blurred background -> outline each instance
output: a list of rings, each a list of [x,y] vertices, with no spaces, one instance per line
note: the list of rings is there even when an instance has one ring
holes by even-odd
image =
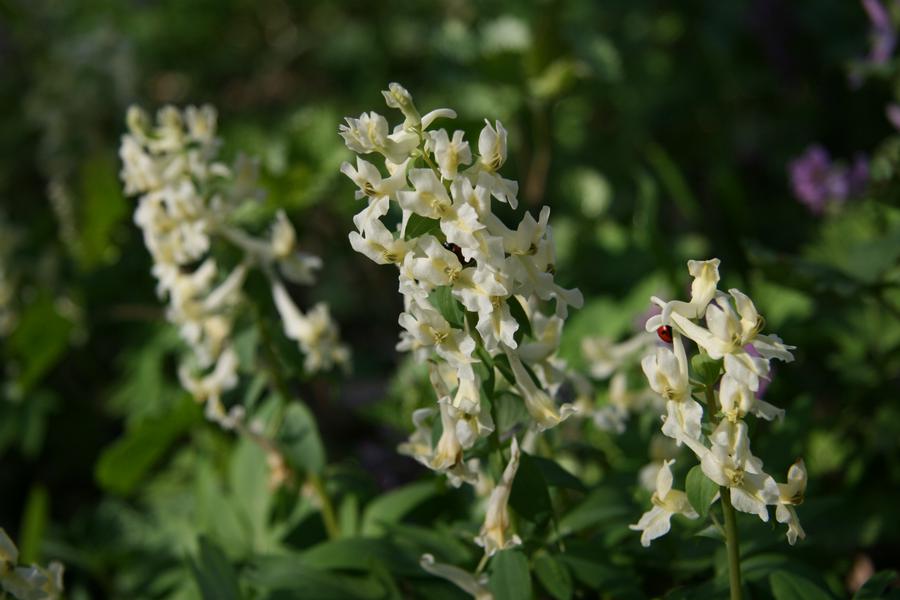
[[[788,419],[755,449],[763,457],[805,456],[812,483],[801,517],[811,539],[794,550],[839,589],[857,572],[899,566],[900,521],[894,517],[900,494],[900,227],[897,131],[886,112],[898,90],[891,24],[874,20],[861,3],[839,0],[653,1],[474,1],[94,0],[0,0],[0,516],[0,523],[19,543],[25,561],[59,558],[67,564],[67,582],[76,596],[169,597],[175,584],[134,566],[146,559],[154,521],[146,516],[166,486],[142,487],[151,477],[173,487],[185,478],[188,455],[227,444],[227,436],[211,429],[190,433],[181,425],[166,428],[125,471],[103,458],[137,424],[163,419],[185,400],[174,373],[179,343],[155,295],[149,256],[132,218],[135,201],[122,195],[117,151],[126,108],[211,103],[218,108],[224,156],[257,156],[269,213],[283,207],[298,230],[303,248],[324,258],[318,286],[300,292],[305,304],[327,300],[355,357],[353,376],[302,382],[297,390],[315,412],[331,462],[367,474],[373,495],[421,476],[424,471],[394,450],[408,432],[418,376],[394,351],[401,305],[394,274],[353,253],[346,239],[358,205],[338,166],[351,158],[336,130],[343,117],[374,109],[385,114],[380,92],[392,80],[408,87],[422,112],[447,105],[459,113],[458,125],[474,141],[485,117],[502,121],[511,132],[507,176],[520,181],[520,201],[533,212],[549,204],[562,285],[580,287],[588,301],[568,321],[565,358],[584,369],[580,339],[595,334],[621,339],[634,332],[653,292],[685,293],[687,258],[722,258],[723,289],[739,287],[754,297],[771,330],[798,348],[796,363],[779,370],[766,398],[787,409]]]

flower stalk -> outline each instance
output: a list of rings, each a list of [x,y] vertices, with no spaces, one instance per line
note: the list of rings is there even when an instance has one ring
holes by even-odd
[[[731,600],[742,600],[739,540],[736,519],[736,512],[730,500],[730,489],[725,486],[720,486],[720,494],[722,501],[725,534],[729,568],[729,576],[730,596]]]

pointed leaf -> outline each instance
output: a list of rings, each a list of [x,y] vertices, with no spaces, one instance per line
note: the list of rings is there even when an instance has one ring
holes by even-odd
[[[704,474],[700,466],[696,465],[689,472],[686,479],[686,491],[690,504],[703,519],[708,515],[710,505],[714,497],[719,491],[719,487]]]
[[[491,561],[491,572],[489,582],[489,586],[494,595],[495,600],[529,600],[532,596],[532,586],[527,558],[520,551],[513,549],[498,552]]]

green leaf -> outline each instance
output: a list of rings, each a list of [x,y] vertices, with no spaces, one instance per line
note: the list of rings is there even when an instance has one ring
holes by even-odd
[[[41,557],[41,545],[49,516],[49,502],[47,490],[43,485],[38,484],[32,487],[29,493],[24,512],[18,540],[19,544],[19,564],[29,564],[39,562]]]
[[[522,397],[509,391],[497,392],[493,400],[496,416],[496,423],[497,431],[502,434],[512,429],[518,424],[522,422],[527,421],[530,417]]]
[[[204,536],[200,536],[199,541],[199,556],[191,562],[191,569],[204,600],[240,600],[241,596],[236,575],[233,568],[220,548]]]
[[[489,586],[494,595],[495,600],[526,600],[532,597],[532,586],[527,558],[520,551],[513,549],[501,551],[494,556],[491,562],[491,572],[489,582]]]
[[[72,323],[57,310],[56,302],[49,292],[42,292],[29,303],[21,315],[15,328],[8,339],[8,350],[20,361],[18,377],[18,383],[24,392],[29,391],[49,369],[53,367],[67,349]]]
[[[565,564],[571,571],[575,578],[585,585],[596,590],[602,590],[612,598],[619,598],[625,595],[616,595],[612,592],[614,587],[624,587],[629,584],[633,586],[634,582],[632,577],[626,572],[616,568],[611,565],[603,563],[580,556],[576,556],[570,553],[566,553],[559,556],[559,560]]]
[[[591,527],[612,527],[618,525],[625,528],[634,515],[630,504],[620,491],[611,487],[601,487],[591,492],[582,503],[564,515],[559,521],[558,528],[562,537]]]
[[[270,599],[285,599],[314,598],[318,600],[372,600],[385,598],[385,587],[372,577],[362,577],[337,574],[313,568],[305,564],[296,555],[282,557],[262,557],[254,559],[247,577],[250,582],[272,592],[263,597]]]
[[[99,155],[90,157],[81,164],[80,173],[80,196],[77,200],[80,225],[78,251],[78,258],[84,268],[91,269],[105,262],[109,262],[117,258],[117,250],[113,240],[116,230],[123,219],[129,212],[129,205],[123,197],[117,171],[117,162],[111,154],[109,156]]]
[[[704,518],[708,515],[711,502],[715,496],[719,491],[719,486],[705,475],[699,465],[695,465],[688,473],[686,480],[686,491],[688,499],[691,505],[700,516]]]
[[[797,567],[785,554],[771,553],[761,553],[755,554],[742,558],[741,563],[741,568],[742,580],[746,582],[753,582],[763,580],[776,571],[788,570]]]
[[[784,570],[774,572],[770,575],[769,580],[772,592],[776,600],[831,600],[831,595],[806,578],[796,575]]]
[[[451,326],[461,330],[464,326],[465,311],[461,304],[452,296],[452,292],[450,286],[441,286],[434,289],[428,296],[429,302],[435,307]]]
[[[552,516],[552,506],[547,483],[537,462],[528,454],[522,451],[519,466],[510,495],[509,504],[519,515],[533,522],[539,523]]]
[[[691,358],[691,365],[695,378],[699,381],[708,386],[713,386],[718,380],[721,373],[723,363],[722,359],[714,360],[704,353],[698,353]]]
[[[436,493],[435,483],[431,481],[420,481],[389,492],[375,499],[366,507],[363,517],[362,534],[367,535],[377,535],[383,533],[384,525],[399,522],[406,514]]]
[[[534,571],[539,581],[551,596],[557,600],[568,600],[572,597],[573,591],[573,584],[571,575],[566,566],[552,555],[542,552],[535,557],[534,562]]]
[[[711,524],[694,534],[697,537],[703,537],[720,541],[725,542],[725,537],[723,534],[721,529],[714,524]]]
[[[302,553],[301,558],[304,565],[321,570],[357,570],[368,571],[376,564],[380,564],[388,568],[391,572],[414,576],[423,574],[417,558],[405,553],[393,542],[385,538],[380,539],[357,537],[325,541]]]
[[[500,353],[499,355],[495,356],[493,360],[497,369],[509,383],[516,384],[515,377],[513,373],[507,357]]]
[[[272,497],[268,484],[269,470],[267,466],[265,451],[257,444],[242,436],[231,457],[230,472],[230,486],[236,503],[247,517],[254,539],[260,540],[267,528],[269,513]]]
[[[493,398],[495,386],[495,377],[494,362],[489,354],[480,343],[476,346],[475,353],[481,362],[474,365],[473,366],[480,379],[483,392],[489,398]]]
[[[200,419],[200,408],[192,400],[184,398],[172,413],[162,416],[144,420],[103,451],[95,468],[95,478],[102,488],[113,493],[126,495],[132,492],[148,472],[164,454],[176,439]]]
[[[441,232],[439,220],[425,217],[413,212],[407,222],[404,239],[409,240],[428,234],[433,235],[439,239],[443,237]]]
[[[570,489],[585,492],[586,488],[580,479],[565,469],[555,461],[544,457],[534,456],[530,456],[530,460],[534,462],[541,472],[548,486]]]
[[[438,523],[432,523],[427,526],[397,523],[384,525],[388,535],[401,546],[414,549],[416,558],[425,552],[434,555],[438,560],[452,564],[459,564],[468,563],[472,558],[472,545],[464,538],[460,538],[456,535],[457,531],[453,525],[446,525]]]
[[[290,465],[294,468],[304,472],[320,473],[325,466],[325,450],[313,415],[305,405],[299,402],[291,402],[285,410],[283,424],[277,435],[278,444],[283,449],[285,457]]]
[[[881,571],[871,576],[861,588],[856,593],[853,597],[853,600],[876,600],[883,597],[884,591],[897,579],[898,575],[897,571],[890,570]]]
[[[517,343],[521,343],[522,339],[526,336],[533,337],[533,330],[529,319],[521,303],[514,295],[507,300],[507,304],[509,308],[511,316],[516,320],[519,326],[513,337]]]

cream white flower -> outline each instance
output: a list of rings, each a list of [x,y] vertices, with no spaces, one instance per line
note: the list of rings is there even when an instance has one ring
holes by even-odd
[[[400,206],[404,209],[428,218],[441,219],[451,209],[452,203],[448,191],[431,169],[410,169],[408,176],[410,182],[413,186],[414,191],[397,191],[397,198]]]
[[[381,115],[374,112],[360,114],[359,118],[345,118],[346,125],[339,126],[339,132],[350,149],[361,154],[366,154],[385,147],[389,133],[388,121]]]
[[[370,162],[358,157],[356,170],[346,161],[341,166],[341,172],[351,179],[359,188],[355,195],[357,200],[366,197],[372,200],[389,197],[406,186],[406,176],[405,161],[402,168],[397,168],[394,173],[387,178],[383,178],[379,170]]]
[[[606,379],[625,365],[636,361],[636,357],[642,356],[655,346],[656,335],[642,332],[624,341],[617,343],[609,338],[597,336],[591,336],[583,338],[581,345],[582,354],[587,362],[589,371],[591,376],[598,379]]]
[[[756,515],[766,523],[769,518],[768,505],[775,505],[777,520],[788,525],[788,539],[791,544],[804,535],[793,506],[802,500],[806,482],[806,473],[801,460],[790,469],[787,484],[776,484],[774,479],[763,471],[763,462],[751,453],[746,418],[751,415],[768,420],[783,417],[784,411],[756,397],[761,379],[770,377],[770,359],[792,361],[791,347],[784,345],[777,336],[760,334],[765,322],[748,296],[739,290],[731,289],[727,295],[717,290],[719,260],[690,261],[689,269],[694,278],[691,302],[665,301],[655,297],[651,301],[662,308],[661,314],[647,320],[647,332],[658,331],[660,339],[671,335],[672,351],[660,346],[653,355],[644,358],[642,365],[651,387],[662,396],[669,398],[662,431],[695,452],[705,476],[727,491],[730,504],[737,510]],[[688,364],[681,335],[694,341],[709,359],[720,360],[725,370],[717,387],[711,382],[719,376],[717,372],[700,373],[700,380],[693,382],[688,379]],[[709,424],[715,426],[711,433],[704,435],[702,425],[703,410],[699,403],[683,404],[692,394],[692,384],[705,393],[710,409]],[[708,360],[704,363],[715,371],[717,364]]]
[[[340,342],[338,329],[331,317],[328,306],[323,303],[316,304],[304,315],[296,306],[280,283],[274,282],[272,291],[276,306],[282,320],[286,337],[297,341],[305,356],[304,368],[309,374],[330,369],[336,365],[348,367],[350,356],[348,348]]]
[[[413,432],[409,437],[407,441],[400,444],[397,449],[399,453],[413,458],[422,464],[429,466],[432,452],[432,429],[430,425],[430,421],[434,416],[435,412],[435,408],[422,408],[414,411],[412,417],[414,428]]]
[[[743,419],[748,413],[770,421],[776,418],[783,418],[784,411],[756,397],[750,389],[727,372],[721,379],[719,390],[719,400],[723,416],[733,422]]]
[[[731,502],[735,509],[751,514],[756,514],[762,521],[767,522],[769,518],[766,504],[776,504],[779,496],[778,488],[773,478],[762,471],[762,461],[750,453],[747,425],[742,421],[734,423],[724,419],[710,437],[712,444],[711,448],[700,450],[701,467],[705,475],[717,484],[729,488]],[[694,444],[692,448],[696,452],[698,447]]]
[[[375,219],[366,223],[363,230],[364,236],[357,232],[351,232],[348,237],[354,250],[366,256],[378,264],[401,264],[408,250],[408,246],[404,240],[395,238],[379,219]]]
[[[409,343],[397,348],[416,350],[433,348],[437,354],[459,370],[460,377],[471,380],[474,376],[471,365],[476,360],[472,357],[475,350],[475,341],[463,331],[452,327],[440,313],[433,309],[420,307],[415,313],[405,312],[400,314],[399,323],[411,336]]]
[[[673,337],[672,349],[662,346],[657,346],[655,356],[651,355],[644,358],[641,364],[643,370],[652,389],[666,400],[666,412],[662,429],[663,433],[680,443],[685,438],[700,439],[703,410],[702,406],[691,397],[687,360],[681,337],[676,332]]]
[[[481,401],[481,380],[473,366],[484,360],[486,366],[504,354],[514,374],[514,391],[521,396],[535,424],[534,430],[551,428],[576,411],[570,404],[557,407],[552,397],[564,382],[576,380],[556,354],[567,306],[581,304],[578,290],[565,290],[555,284],[555,254],[547,209],[536,220],[528,214],[511,230],[491,212],[494,199],[516,206],[517,183],[502,178],[498,171],[507,158],[507,132],[500,123],[487,126],[480,136],[477,157],[462,131],[429,130],[438,118],[455,118],[453,110],[437,109],[419,118],[408,91],[393,83],[384,94],[388,106],[402,110],[405,120],[392,131],[374,112],[346,122],[339,130],[350,149],[359,154],[377,152],[386,158],[383,169],[358,159],[356,169],[345,163],[341,170],[357,184],[357,198],[368,197],[368,205],[356,214],[350,240],[352,247],[378,264],[396,264],[404,308],[398,320],[401,327],[398,350],[411,351],[417,361],[435,364],[441,376],[431,378],[439,403],[431,413],[415,413],[415,432],[401,449],[432,469],[445,473],[451,484],[486,480],[476,461],[464,459],[466,452],[496,427]],[[425,421],[441,416],[442,433],[434,448]],[[521,308],[526,312],[532,327],[519,352]],[[385,224],[391,207],[400,208],[401,218],[398,228]],[[556,315],[545,315],[540,301],[556,299]],[[385,185],[384,171],[390,173],[391,185]]]
[[[790,544],[794,545],[798,539],[805,539],[805,532],[801,525],[794,506],[801,504],[804,500],[807,483],[807,474],[804,461],[799,459],[788,469],[787,484],[778,484],[779,496],[776,511],[776,521],[788,525],[787,537]]]
[[[656,474],[656,487],[651,500],[653,505],[651,509],[643,514],[638,523],[628,526],[632,530],[641,531],[641,543],[644,547],[648,547],[652,541],[668,533],[671,527],[671,517],[676,514],[681,514],[690,519],[697,519],[699,516],[688,501],[686,493],[672,488],[673,482],[673,477],[670,467],[676,460],[665,460]]]
[[[508,512],[508,503],[513,481],[519,466],[520,454],[518,442],[514,436],[510,449],[510,459],[504,471],[500,482],[494,487],[489,498],[485,520],[479,535],[475,540],[478,545],[484,548],[487,556],[492,556],[498,551],[507,549],[522,544],[520,537],[512,532],[510,518]]]
[[[516,380],[516,388],[521,393],[524,400],[526,409],[535,421],[537,428],[542,431],[554,427],[578,411],[573,404],[564,404],[558,407],[550,396],[536,385],[534,380],[525,368],[516,351],[505,346],[504,351]]]
[[[666,302],[654,296],[650,300],[662,308],[661,314],[652,317],[646,321],[646,331],[653,332],[662,326],[671,324],[673,313],[688,319],[695,319],[702,316],[709,303],[715,296],[718,282],[720,278],[718,270],[720,259],[715,258],[705,261],[690,260],[687,264],[689,272],[693,279],[691,289],[691,298],[690,302],[677,301],[677,300]]]
[[[0,596],[4,592],[19,600],[57,600],[62,597],[63,587],[63,565],[56,561],[51,562],[46,568],[35,564],[28,566],[17,566],[18,558],[18,550],[3,528],[0,528]]]
[[[442,177],[447,180],[452,180],[456,178],[459,167],[472,163],[472,156],[468,142],[463,140],[464,132],[456,129],[451,140],[446,130],[441,129],[435,132],[430,132],[430,144],[435,156]]]
[[[497,120],[493,126],[486,118],[485,126],[480,133],[478,143],[479,154],[480,156],[479,161],[483,167],[490,172],[496,172],[502,167],[506,160],[507,156],[507,131],[502,124]]]
[[[422,121],[414,105],[411,94],[401,84],[394,82],[390,82],[388,90],[382,92],[388,107],[400,110],[406,118],[405,126],[417,125]]]
[[[15,565],[18,561],[18,550],[14,543],[5,531],[4,529],[0,528],[0,565],[7,564]],[[4,569],[0,569],[1,573]]]
[[[240,418],[240,406],[227,411],[221,401],[222,395],[237,386],[237,357],[230,340],[236,315],[243,299],[241,291],[249,269],[257,265],[273,282],[276,304],[289,323],[285,323],[286,331],[301,344],[308,372],[328,367],[335,362],[346,363],[349,355],[337,340],[337,330],[324,305],[314,307],[306,317],[286,304],[279,276],[298,283],[313,283],[313,271],[321,266],[320,259],[298,251],[296,231],[283,211],[277,211],[268,237],[255,237],[230,224],[231,217],[244,201],[257,199],[262,195],[255,182],[254,163],[240,157],[233,169],[216,160],[220,143],[216,136],[217,116],[212,106],[179,110],[169,106],[160,110],[154,125],[142,110],[132,107],[127,114],[129,132],[123,137],[120,153],[123,162],[122,177],[127,194],[141,194],[134,216],[154,263],[152,268],[160,297],[169,299],[166,314],[192,351],[179,368],[180,380],[198,401],[206,403],[206,416],[226,427],[233,427]],[[243,259],[229,271],[210,255],[213,243],[227,243],[243,252]],[[371,121],[372,129],[377,133],[377,122]]]

